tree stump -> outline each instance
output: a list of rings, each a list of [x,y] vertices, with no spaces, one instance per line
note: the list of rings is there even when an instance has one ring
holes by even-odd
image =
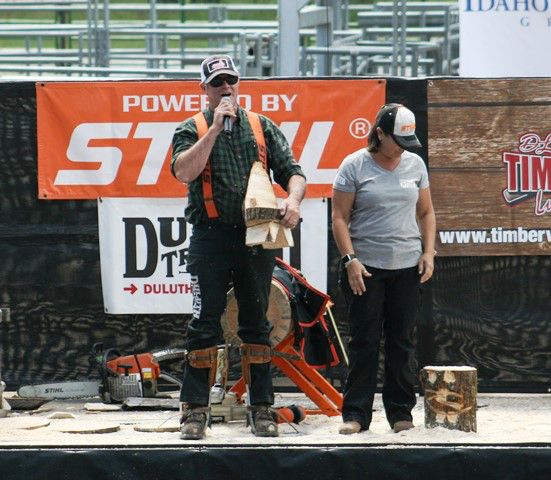
[[[424,390],[425,427],[432,428],[440,426],[449,429],[467,432],[477,432],[476,422],[477,374],[476,368],[465,366],[428,366],[423,368],[420,374],[421,383]]]

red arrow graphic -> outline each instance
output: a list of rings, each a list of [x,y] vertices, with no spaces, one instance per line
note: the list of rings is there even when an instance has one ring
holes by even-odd
[[[124,287],[123,289],[124,291],[128,291],[132,294],[134,294],[136,292],[138,288],[133,284],[131,284],[130,287]]]

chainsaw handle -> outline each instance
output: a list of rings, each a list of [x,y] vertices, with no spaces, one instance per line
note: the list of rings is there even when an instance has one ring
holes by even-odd
[[[127,377],[129,376],[129,372],[132,368],[133,367],[132,365],[124,364],[117,364],[117,368],[119,369],[123,369],[124,371],[124,376]]]

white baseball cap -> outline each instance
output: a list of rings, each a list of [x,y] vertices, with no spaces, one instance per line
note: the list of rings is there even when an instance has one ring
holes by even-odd
[[[421,147],[421,143],[415,134],[416,125],[415,116],[412,111],[400,104],[391,104],[383,106],[383,109],[387,109],[380,118],[376,126],[380,127],[385,133],[390,134],[397,144],[404,148]]]

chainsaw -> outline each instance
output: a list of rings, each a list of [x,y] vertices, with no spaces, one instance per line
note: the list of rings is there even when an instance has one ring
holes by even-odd
[[[111,348],[105,350],[102,343],[98,343],[93,346],[90,359],[98,366],[101,380],[82,380],[23,386],[18,389],[18,395],[23,398],[37,397],[52,399],[70,399],[100,396],[104,403],[121,403],[130,397],[136,397],[153,398],[161,396],[160,388],[161,384],[168,389],[177,390],[181,387],[181,381],[168,373],[161,370],[159,362],[177,359],[185,358],[186,350],[182,349],[166,349],[155,352],[142,353],[122,356],[118,350]]]

